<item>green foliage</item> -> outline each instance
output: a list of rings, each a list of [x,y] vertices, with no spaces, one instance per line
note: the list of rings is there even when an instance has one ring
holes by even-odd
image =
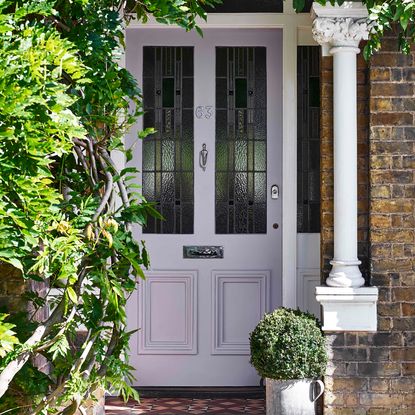
[[[265,315],[250,335],[251,363],[262,377],[285,380],[321,377],[324,373],[327,362],[324,336],[317,320],[313,315],[296,310],[285,308],[279,308],[273,312]]]
[[[53,178],[51,167],[55,159],[71,151],[73,137],[84,137],[84,129],[70,108],[76,98],[67,93],[67,87],[62,82],[64,72],[81,82],[85,71],[84,65],[76,56],[73,46],[66,40],[61,38],[56,31],[37,22],[26,21],[27,14],[32,10],[18,7],[14,14],[3,14],[0,23],[0,112],[0,258],[23,271],[22,260],[38,246],[40,235],[55,217],[62,196],[52,184]],[[2,9],[8,2],[2,0],[0,5]]]
[[[415,0],[362,0],[362,3],[367,7],[369,16],[368,21],[370,29],[369,39],[364,49],[364,55],[367,60],[375,53],[381,49],[383,35],[389,31],[395,32],[398,37],[397,51],[401,51],[406,54],[410,53],[411,49],[411,45],[415,43]],[[305,4],[305,0],[293,0],[293,7],[297,12],[301,12],[304,8]],[[342,5],[346,0],[315,0],[321,4]]]
[[[212,7],[222,2],[222,0],[171,0],[165,1],[143,0],[141,1],[127,1],[126,12],[134,14],[138,20],[140,20],[146,23],[150,14],[160,23],[177,25],[187,30],[196,29],[202,36],[202,32],[197,25],[196,18],[199,17],[206,20],[206,14],[205,9]]]
[[[14,348],[19,342],[18,338],[16,337],[16,333],[12,330],[15,326],[14,324],[8,323],[3,320],[9,315],[5,314],[0,314],[0,358],[5,358],[6,354],[12,352]]]
[[[415,2],[412,0],[391,0],[387,1],[371,0],[365,0],[364,3],[367,7],[369,12],[369,17],[372,27],[370,34],[370,39],[364,51],[365,56],[368,60],[370,56],[381,48],[382,40],[382,36],[389,31],[396,30],[398,35],[398,48],[406,54],[410,53],[411,47],[415,40]]]
[[[149,215],[158,215],[154,207],[143,199],[134,183],[137,171],[132,168],[119,170],[111,158],[111,151],[121,152],[127,161],[131,160],[132,150],[124,147],[122,138],[142,113],[140,89],[131,74],[118,64],[124,41],[124,28],[133,10],[144,23],[151,14],[160,22],[179,25],[188,30],[196,28],[196,17],[206,17],[202,5],[213,5],[218,0],[148,0],[131,2],[123,15],[124,1],[98,0],[0,0],[0,260],[20,269],[23,279],[35,281],[49,293],[28,290],[24,295],[31,313],[10,316],[0,315],[0,412],[39,414],[56,413],[58,408],[66,408],[65,414],[75,413],[98,387],[111,388],[125,397],[139,398],[130,386],[132,369],[128,363],[128,343],[132,333],[126,331],[126,302],[150,263],[144,242],[134,240],[132,224],[144,225]],[[42,356],[49,364],[50,370],[46,376],[30,360]],[[51,316],[43,320],[38,316],[47,303],[52,307]],[[80,346],[76,334],[81,327],[86,328],[86,339]],[[139,140],[151,133],[150,129],[138,133]],[[24,362],[17,371],[15,362]],[[4,394],[5,382],[9,388]]]

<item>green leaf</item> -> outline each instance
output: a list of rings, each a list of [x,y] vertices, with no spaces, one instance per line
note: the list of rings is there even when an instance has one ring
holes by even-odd
[[[293,6],[294,10],[298,13],[302,11],[304,11],[303,10],[305,6],[305,0],[293,0]]]
[[[145,279],[145,275],[142,269],[140,264],[136,261],[136,259],[129,255],[127,256],[126,254],[126,257],[129,261],[133,267],[133,268],[136,273],[140,278]]]
[[[12,329],[17,326],[13,324],[3,321],[10,315],[2,313],[0,315],[0,358],[4,358],[9,353],[14,350],[15,346],[19,344],[19,339],[14,335],[16,334]]]
[[[52,354],[52,360],[56,360],[59,356],[64,357],[66,357],[70,349],[70,347],[67,339],[65,335],[61,335],[56,339],[55,343],[51,346],[49,350]]]
[[[75,304],[79,303],[78,302],[78,297],[74,289],[70,286],[68,286],[66,290],[67,293],[70,300]]]
[[[15,258],[3,258],[3,261],[8,263],[15,267],[16,268],[23,272],[24,270],[22,262],[19,259]]]
[[[125,152],[126,157],[126,161],[129,162],[133,159],[133,150],[131,149],[127,149]]]
[[[196,28],[195,28],[198,34],[202,37],[203,37],[203,32],[201,28],[197,26]]]
[[[411,14],[407,12],[404,12],[400,17],[400,23],[405,32],[407,28],[411,17]]]

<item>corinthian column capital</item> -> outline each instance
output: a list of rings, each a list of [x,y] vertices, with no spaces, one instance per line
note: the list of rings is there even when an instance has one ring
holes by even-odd
[[[343,47],[349,47],[354,49],[358,53],[358,48],[360,41],[368,39],[369,32],[369,28],[367,16],[367,8],[361,3],[347,2],[340,6],[333,6],[329,5],[323,6],[314,2],[312,10],[313,24],[312,32],[314,39],[327,50],[332,48]]]
[[[321,45],[329,45],[333,47],[346,46],[358,47],[361,40],[367,40],[369,33],[367,19],[354,19],[349,17],[341,18],[317,17],[313,22],[313,26],[312,31],[314,39]]]

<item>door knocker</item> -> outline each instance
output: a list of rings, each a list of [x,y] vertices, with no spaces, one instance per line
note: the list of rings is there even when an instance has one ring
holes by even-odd
[[[206,145],[207,144],[203,143],[202,148],[201,152],[200,150],[199,161],[200,166],[205,172],[207,164],[208,150],[206,149]]]

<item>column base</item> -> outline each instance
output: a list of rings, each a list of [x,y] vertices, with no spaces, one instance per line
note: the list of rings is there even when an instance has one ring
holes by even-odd
[[[329,262],[332,265],[332,269],[326,281],[327,286],[333,287],[348,288],[356,288],[364,286],[365,282],[364,278],[363,278],[359,268],[361,261],[358,260],[350,261],[333,260]]]
[[[323,311],[323,330],[336,332],[347,331],[358,331],[373,332],[377,331],[377,311],[378,287],[342,288],[323,286],[318,286],[316,289],[316,299],[322,305]]]

